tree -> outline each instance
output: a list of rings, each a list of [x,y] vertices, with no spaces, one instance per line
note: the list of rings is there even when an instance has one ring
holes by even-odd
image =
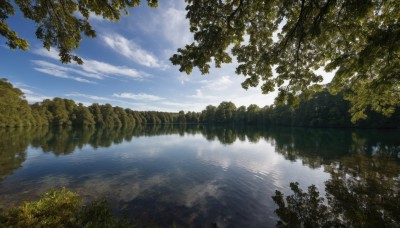
[[[247,107],[247,122],[249,123],[253,123],[253,124],[257,123],[260,109],[259,106],[255,105],[256,104],[252,104]]]
[[[217,109],[216,107],[212,105],[208,105],[205,110],[204,115],[204,121],[205,119],[207,123],[211,123],[215,122],[216,114],[216,109]]]
[[[177,122],[180,124],[184,124],[186,123],[186,119],[184,111],[179,111]]]
[[[100,105],[97,103],[93,103],[92,105],[88,107],[92,115],[97,126],[103,126],[104,124],[103,118]]]
[[[101,107],[101,113],[103,117],[103,121],[104,125],[105,126],[109,128],[114,128],[115,124],[114,119],[114,115],[115,115],[113,107],[109,104],[108,103],[102,106]]]
[[[195,66],[204,74],[209,72],[211,61],[218,67],[225,63],[231,63],[233,55],[239,63],[235,73],[244,75],[246,79],[242,84],[243,88],[256,87],[261,83],[262,93],[269,93],[278,88],[279,92],[277,99],[280,103],[296,104],[300,101],[297,95],[301,92],[307,97],[321,89],[322,76],[315,71],[322,67],[328,72],[337,70],[329,88],[334,94],[346,89],[346,99],[351,102],[352,122],[366,117],[365,111],[368,107],[389,116],[400,103],[400,88],[399,84],[400,72],[400,0],[324,0],[318,1],[312,0],[284,1],[270,0],[229,0],[225,1],[213,0],[187,0],[187,17],[190,21],[190,31],[194,33],[194,42],[184,48],[178,49],[178,53],[171,57],[172,64],[180,65],[180,71],[190,73]],[[272,74],[275,68],[276,74]]]
[[[90,126],[94,126],[96,123],[93,115],[87,107],[83,106],[83,104],[79,103],[77,107],[75,108],[74,113],[76,117],[76,118],[73,124],[79,126],[86,127]]]
[[[235,114],[237,108],[236,107],[234,103],[225,101],[223,103],[222,101],[218,107],[217,107],[215,115],[216,122],[223,123],[231,122],[232,121]]]
[[[104,1],[66,0],[62,1],[42,0],[35,1],[27,0],[15,0],[13,5],[10,1],[0,0],[0,35],[6,38],[6,43],[10,48],[15,49],[27,50],[29,45],[27,41],[19,37],[17,33],[9,27],[5,21],[10,15],[14,15],[15,11],[14,7],[18,7],[24,17],[33,21],[36,25],[36,37],[42,41],[44,47],[49,51],[52,46],[58,49],[61,62],[69,64],[72,60],[80,64],[83,63],[82,59],[72,53],[73,50],[79,48],[79,44],[82,39],[82,32],[86,37],[96,38],[96,33],[89,21],[91,13],[102,17],[111,21],[120,20],[121,11],[128,15],[128,9],[140,5],[140,0],[120,0]],[[159,0],[146,0],[149,7],[157,7]]]
[[[23,93],[20,89],[16,88],[10,83],[5,79],[0,79],[0,127],[16,127],[29,126],[33,125],[34,119],[31,113],[31,110],[26,100],[23,99]]]
[[[48,109],[52,114],[53,118],[52,120],[52,124],[56,126],[64,126],[71,125],[72,123],[71,118],[72,120],[76,118],[73,114],[73,110],[75,109],[76,105],[74,101],[60,98],[57,97],[52,100]]]
[[[235,122],[240,123],[244,123],[246,119],[246,115],[247,109],[245,106],[240,106],[237,110],[234,118],[235,120]]]

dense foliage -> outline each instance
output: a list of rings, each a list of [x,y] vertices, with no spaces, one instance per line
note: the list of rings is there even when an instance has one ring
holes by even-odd
[[[109,104],[102,105],[95,103],[87,107],[80,103],[76,104],[73,100],[59,98],[49,99],[30,105],[23,97],[23,93],[4,79],[0,79],[0,127],[64,126],[71,126],[88,127],[92,126],[112,128],[129,127],[144,124],[167,124],[171,123],[184,124],[197,124],[201,123],[212,124],[247,124],[269,126],[273,125],[280,126],[332,127],[357,127],[380,128],[400,128],[400,110],[398,106],[391,117],[387,117],[382,114],[368,110],[368,119],[359,121],[355,124],[351,122],[351,117],[348,111],[350,104],[344,98],[342,93],[335,95],[330,94],[327,90],[317,93],[310,99],[300,96],[301,101],[296,109],[288,105],[274,105],[262,107],[252,104],[247,107],[243,106],[237,108],[232,102],[222,102],[217,106],[209,105],[201,112],[186,112],[172,113],[152,111],[135,111],[118,107],[114,107]]]
[[[63,188],[59,190],[51,190],[43,194],[39,201],[25,202],[21,205],[10,209],[0,214],[0,225],[3,227],[135,227],[132,222],[113,216],[105,200],[92,203],[86,206],[83,206],[82,201],[78,194],[74,193]]]
[[[33,121],[33,117],[29,105],[27,101],[21,98],[23,95],[22,91],[14,87],[4,79],[0,79],[0,127],[9,126],[11,127],[16,126],[24,126],[29,125]]]
[[[241,106],[237,108],[232,102],[223,102],[217,107],[210,105],[204,110],[200,114],[198,122],[203,123],[244,124],[248,124],[270,126],[292,126],[315,127],[352,127],[375,128],[400,128],[400,108],[396,107],[395,111],[391,117],[389,117],[371,110],[367,110],[368,119],[359,121],[354,124],[351,120],[351,116],[348,110],[350,106],[349,102],[345,100],[342,92],[335,95],[330,94],[326,89],[313,95],[311,99],[306,99],[300,95],[300,102],[297,108],[287,105],[274,105],[262,107],[252,104],[247,107]],[[186,121],[197,121],[197,119],[190,118]],[[188,113],[188,116],[193,116],[193,113]]]
[[[208,73],[212,62],[218,68],[224,63],[230,63],[235,56],[239,64],[235,72],[245,76],[245,80],[242,84],[243,88],[256,87],[260,84],[263,92],[268,93],[278,88],[279,93],[276,101],[296,104],[300,101],[297,96],[300,92],[308,96],[321,89],[322,75],[316,72],[320,68],[328,71],[336,71],[329,90],[334,94],[346,89],[346,99],[351,102],[351,113],[353,120],[363,119],[367,116],[365,112],[369,109],[388,115],[394,113],[394,107],[400,103],[399,75],[400,71],[400,0],[299,0],[295,1],[285,0],[187,0],[187,17],[190,21],[190,29],[194,34],[194,42],[181,49],[171,59],[172,63],[180,66],[180,71],[190,73],[195,66],[203,73]]]

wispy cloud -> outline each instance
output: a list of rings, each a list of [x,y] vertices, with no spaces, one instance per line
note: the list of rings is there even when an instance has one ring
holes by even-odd
[[[163,69],[167,68],[167,65],[163,64],[159,59],[152,54],[147,51],[143,49],[137,44],[133,41],[127,39],[121,35],[116,33],[111,34],[103,34],[103,39],[107,45],[115,51],[137,63],[151,68],[158,68]]]
[[[96,61],[94,60],[84,60],[84,64],[82,65],[81,66],[84,71],[94,73],[92,74],[101,75],[103,78],[107,75],[123,76],[128,77],[134,79],[141,79],[141,78],[149,76],[148,74],[141,72],[138,71],[134,69],[123,66],[116,66],[103,62]]]
[[[85,64],[80,65],[73,63],[66,65],[56,64],[41,60],[35,60],[31,61],[37,66],[34,69],[37,71],[57,77],[70,79],[75,80],[80,82],[93,83],[95,82],[83,78],[75,76],[77,75],[93,79],[101,80],[108,77],[119,76],[137,80],[141,80],[146,77],[149,77],[150,75],[144,72],[139,71],[135,69],[124,66],[117,66],[107,63],[99,61],[88,59],[83,59]],[[38,55],[45,57],[56,60],[60,60],[57,51],[53,48],[49,51],[42,48],[38,49],[34,49],[32,52]]]
[[[62,72],[66,77],[68,77],[68,73],[72,73],[77,74],[90,78],[99,79],[103,79],[103,77],[95,72],[90,72],[81,70],[66,66],[62,66],[57,64],[50,63],[50,62],[39,60],[32,60],[33,63],[37,66],[41,68],[54,70],[58,72]]]
[[[92,101],[92,102],[104,104],[105,103],[112,103],[112,105],[117,105],[119,104],[123,106],[124,107],[129,107],[142,106],[145,104],[141,103],[136,103],[128,102],[121,100],[115,99],[108,97],[94,95],[86,94],[78,92],[73,92],[71,93],[65,94],[66,97],[78,97],[88,99]]]
[[[163,100],[164,98],[157,96],[149,94],[143,93],[136,94],[132,93],[124,93],[118,94],[114,93],[113,95],[114,97],[130,99],[135,100],[155,101]]]
[[[105,102],[114,101],[119,101],[117,100],[105,97],[103,97],[92,95],[85,94],[77,92],[73,92],[71,93],[65,94],[65,96],[70,97],[81,97],[97,101],[107,101]]]
[[[30,85],[24,84],[26,83],[17,82],[13,82],[14,87],[21,88],[19,89],[24,89],[28,91],[32,91],[29,89],[37,89],[39,88]],[[30,88],[28,89],[25,88]],[[0,77],[1,79],[1,75]]]
[[[48,50],[44,48],[36,48],[32,50],[33,53],[38,55],[42,56],[56,60],[59,60],[60,58],[58,54],[58,53],[55,48],[50,48],[52,49]]]
[[[70,73],[73,73],[75,70],[71,68],[67,68],[63,67],[44,61],[36,60],[31,61],[38,67],[34,67],[34,70],[43,73],[56,77],[68,79],[71,79],[79,82],[90,83],[95,83],[95,82],[85,79],[81,77],[71,76]]]

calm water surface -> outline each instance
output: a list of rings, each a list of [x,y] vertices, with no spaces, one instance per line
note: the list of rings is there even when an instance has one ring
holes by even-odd
[[[39,194],[51,188],[65,186],[69,189],[78,192],[86,202],[106,197],[114,211],[118,214],[163,227],[170,227],[174,224],[180,226],[207,227],[216,222],[220,227],[274,227],[279,219],[274,212],[277,207],[271,198],[277,189],[286,195],[291,194],[289,186],[290,182],[299,182],[303,190],[314,183],[322,195],[329,194],[340,203],[341,194],[332,190],[344,188],[349,192],[358,192],[351,188],[364,187],[368,190],[370,181],[385,188],[375,188],[366,194],[369,203],[378,194],[380,199],[388,194],[390,202],[399,203],[400,175],[400,132],[392,130],[365,130],[278,128],[267,129],[199,126],[174,126],[167,125],[141,127],[130,129],[83,129],[79,130],[67,129],[0,130],[0,208],[5,209],[26,200],[37,199]]]

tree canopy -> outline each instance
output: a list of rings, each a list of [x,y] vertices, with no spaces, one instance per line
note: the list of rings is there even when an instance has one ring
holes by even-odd
[[[400,1],[396,0],[271,0],[187,0],[187,17],[190,22],[190,31],[194,33],[194,42],[180,49],[171,58],[172,63],[180,66],[180,71],[190,73],[196,66],[203,74],[208,73],[212,62],[218,68],[224,63],[231,63],[234,56],[239,64],[235,72],[245,76],[242,88],[257,87],[261,82],[262,93],[268,93],[278,89],[277,102],[298,105],[300,92],[307,97],[322,88],[323,77],[316,70],[334,71],[335,75],[329,86],[330,93],[335,93],[345,90],[345,98],[351,102],[352,122],[366,117],[365,112],[370,109],[390,116],[400,102]],[[47,49],[54,47],[58,49],[61,62],[66,63],[73,61],[82,64],[82,60],[71,52],[78,47],[83,35],[94,38],[96,34],[88,20],[93,13],[109,20],[119,20],[121,13],[128,13],[128,9],[140,4],[141,0],[113,0],[103,1],[69,0],[58,1],[44,0],[33,1],[29,0],[20,0],[10,1],[0,0],[0,35],[6,38],[8,47],[26,50],[29,44],[9,27],[5,20],[10,16],[15,14],[15,7],[19,8],[24,16],[37,24],[36,36],[43,42],[43,46]],[[146,0],[150,8],[158,5],[158,0]]]
[[[389,116],[400,102],[400,0],[300,0],[296,1],[284,0],[187,0],[187,17],[190,21],[190,29],[194,34],[194,42],[180,49],[171,59],[172,63],[180,66],[180,71],[190,73],[196,66],[203,74],[209,72],[211,62],[218,68],[221,64],[232,62],[232,56],[236,57],[239,64],[235,73],[244,75],[246,78],[242,84],[243,88],[256,87],[261,83],[262,93],[268,93],[278,89],[279,93],[277,101],[283,103],[298,104],[298,94],[310,95],[321,88],[319,84],[324,78],[315,71],[322,68],[329,72],[336,71],[335,76],[329,86],[330,92],[335,93],[346,89],[346,98],[352,102],[351,112],[353,121],[366,118],[365,111],[369,108]]]
[[[23,50],[27,50],[29,45],[27,41],[22,38],[13,30],[8,25],[5,21],[9,16],[15,14],[15,7],[17,6],[24,16],[37,24],[36,35],[42,42],[44,47],[49,50],[52,46],[58,49],[61,62],[66,63],[73,61],[82,64],[82,59],[72,53],[73,50],[79,48],[79,44],[82,39],[82,33],[86,36],[94,38],[96,34],[89,21],[91,14],[97,15],[112,21],[120,19],[121,13],[128,14],[128,9],[139,5],[141,0],[119,0],[99,1],[77,0],[65,0],[61,1],[45,0],[39,0],[35,1],[27,0],[15,0],[13,5],[10,1],[0,0],[0,35],[7,39],[6,43],[10,48],[14,49],[18,48]],[[155,0],[146,0],[149,7],[157,7],[159,1]]]

